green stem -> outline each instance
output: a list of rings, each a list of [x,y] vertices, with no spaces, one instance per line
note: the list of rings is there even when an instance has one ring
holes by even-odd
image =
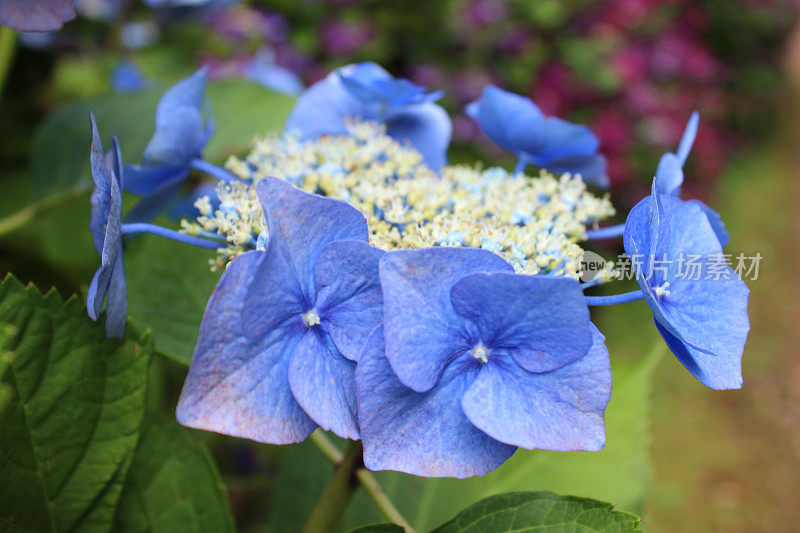
[[[407,533],[415,533],[415,531],[399,512],[370,471],[366,470],[363,466],[363,461],[360,455],[354,475],[357,483],[363,487],[376,506],[387,520],[404,528]],[[346,457],[321,430],[317,430],[311,436],[311,441],[330,462],[335,465],[343,465]],[[360,442],[357,448],[361,451]]]
[[[20,229],[32,221],[37,217],[61,206],[89,192],[90,188],[88,184],[83,186],[77,186],[63,192],[54,194],[29,205],[17,212],[0,219],[0,237],[3,237]]]
[[[317,504],[303,529],[303,533],[327,533],[334,530],[355,493],[359,483],[355,474],[362,462],[362,452],[361,443],[357,441],[349,447],[342,460],[337,466],[332,476],[319,499]]]
[[[360,468],[356,473],[358,479],[376,506],[387,519],[393,523],[403,527],[407,533],[415,533],[411,525],[407,522],[394,505],[370,471],[364,468]]]
[[[14,53],[16,49],[17,35],[15,31],[7,27],[0,27],[0,97],[13,61]]]

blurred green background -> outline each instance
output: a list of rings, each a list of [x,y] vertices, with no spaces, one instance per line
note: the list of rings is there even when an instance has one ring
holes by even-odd
[[[369,59],[432,89],[446,89],[444,102],[454,119],[453,161],[510,161],[486,143],[461,109],[489,82],[532,97],[546,111],[590,125],[602,140],[601,151],[609,157],[612,197],[621,214],[645,194],[659,155],[674,148],[690,112],[696,108],[702,115],[700,133],[687,168],[687,195],[709,201],[721,212],[732,234],[730,251],[764,255],[758,279],[750,282],[752,327],[744,357],[744,388],[740,391],[712,392],[693,379],[661,345],[646,308],[640,302],[602,310],[594,317],[606,335],[614,367],[614,394],[608,414],[609,444],[600,455],[521,452],[499,470],[479,481],[425,481],[390,473],[378,477],[416,524],[432,525],[485,494],[523,488],[540,488],[614,501],[626,510],[643,514],[648,531],[797,531],[800,509],[800,315],[795,304],[800,293],[800,187],[797,173],[800,112],[800,41],[791,39],[797,8],[790,0],[613,1],[571,0],[466,0],[385,2],[349,0],[267,0],[259,2],[213,2],[199,8],[153,9],[137,1],[85,0],[79,3],[80,17],[52,35],[2,35],[16,43],[12,54],[0,60],[0,70],[7,67],[0,101],[0,271],[65,294],[84,293],[98,261],[88,234],[88,109],[94,109],[104,135],[119,135],[126,163],[137,161],[153,129],[152,112],[164,88],[204,63],[211,67],[210,97],[218,130],[204,155],[215,163],[245,152],[253,136],[280,128],[294,101],[265,64],[308,85],[336,66]],[[171,416],[196,336],[199,317],[217,277],[207,269],[207,254],[144,237],[126,249],[131,319],[142,329],[152,328],[161,357],[154,359],[149,396],[150,406]],[[225,481],[237,526],[242,531],[297,530],[331,470],[310,444],[279,448],[191,431],[192,438],[210,445]],[[350,526],[380,518],[361,495],[347,515]],[[47,198],[59,200],[56,208],[41,211],[27,206]]]

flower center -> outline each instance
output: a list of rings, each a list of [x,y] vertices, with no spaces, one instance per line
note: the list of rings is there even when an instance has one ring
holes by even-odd
[[[657,287],[654,288],[654,292],[656,296],[656,297],[660,298],[664,296],[669,296],[670,294],[669,288],[670,284],[669,282],[664,282],[661,286]]]
[[[307,329],[320,324],[320,318],[315,308],[313,308],[301,316],[303,320],[306,325]]]
[[[482,363],[488,362],[488,357],[490,353],[490,349],[486,348],[480,341],[470,352],[473,357],[477,359]]]

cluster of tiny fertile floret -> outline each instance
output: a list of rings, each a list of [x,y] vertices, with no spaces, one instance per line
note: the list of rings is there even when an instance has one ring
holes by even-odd
[[[563,175],[559,177],[543,172],[537,177],[510,173],[500,168],[445,167],[439,175],[426,167],[419,153],[387,136],[383,126],[367,122],[352,122],[346,136],[325,136],[313,141],[301,141],[290,134],[271,135],[257,141],[252,152],[244,159],[230,158],[227,168],[245,181],[241,183],[221,183],[216,191],[221,202],[216,211],[207,197],[195,203],[201,214],[196,221],[183,221],[184,231],[191,234],[217,234],[225,237],[230,245],[221,251],[212,268],[221,268],[233,257],[247,250],[262,248],[266,243],[268,229],[253,185],[266,176],[281,178],[306,191],[346,201],[365,215],[368,221],[371,244],[387,250],[439,246],[460,246],[484,248],[501,255],[519,272],[528,274],[547,273],[579,278],[582,249],[579,245],[587,227],[613,214],[614,210],[607,196],[597,197],[588,192],[579,176]],[[613,276],[613,264],[601,276],[605,281]]]

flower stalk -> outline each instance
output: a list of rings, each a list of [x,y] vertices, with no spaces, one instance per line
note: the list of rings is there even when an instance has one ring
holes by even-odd
[[[322,519],[314,516],[322,513],[328,504],[323,505],[323,499],[330,497],[341,508],[335,522],[328,523],[328,529],[332,528],[341,517],[341,515],[358,487],[362,486],[376,506],[387,520],[404,528],[407,533],[415,533],[415,531],[396,508],[370,471],[364,468],[362,447],[360,442],[353,443],[346,453],[342,453],[325,434],[318,430],[313,433],[310,437],[311,442],[315,445],[326,459],[336,466],[336,470],[305,527],[303,532],[318,531],[309,528],[313,521]],[[353,458],[349,455],[356,448],[358,452],[358,460],[351,465],[354,484],[351,492],[344,494],[349,488],[341,485],[342,479],[337,478],[342,467],[348,464]],[[343,494],[347,496],[347,500],[343,501],[327,494],[328,490],[334,482],[336,490],[341,490]]]

